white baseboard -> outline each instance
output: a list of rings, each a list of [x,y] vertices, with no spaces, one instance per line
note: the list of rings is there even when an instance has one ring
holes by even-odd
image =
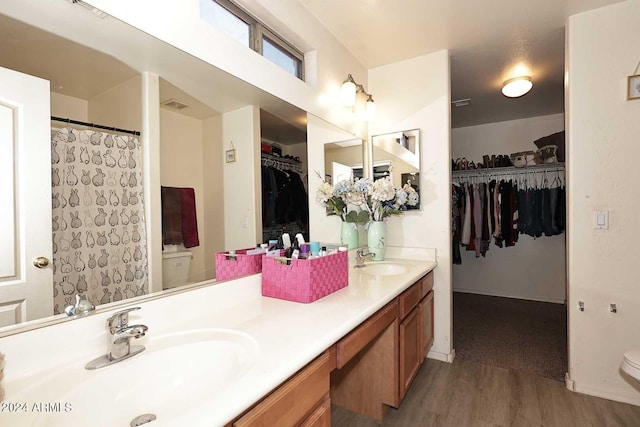
[[[592,387],[588,385],[583,385],[571,380],[567,375],[566,380],[571,382],[573,389],[572,391],[597,397],[638,406],[640,406],[640,393],[621,393],[615,390],[609,390],[596,387]],[[570,385],[568,381],[566,385]]]
[[[459,288],[453,288],[453,292],[457,292],[490,296],[502,297],[535,301],[543,302],[547,302],[560,304],[564,304],[566,300],[562,299],[554,298],[542,296],[518,295],[510,295],[505,293],[489,291],[473,289]]]
[[[426,357],[430,359],[438,360],[443,362],[452,363],[455,357],[455,351],[453,348],[450,353],[445,353],[433,351],[429,351]]]

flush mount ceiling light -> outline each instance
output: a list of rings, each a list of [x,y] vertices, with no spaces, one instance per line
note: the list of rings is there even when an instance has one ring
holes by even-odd
[[[514,98],[522,96],[529,92],[532,88],[533,84],[529,76],[521,76],[512,78],[505,81],[502,90],[503,95],[507,97]]]
[[[344,106],[353,107],[353,112],[366,121],[371,121],[375,118],[376,106],[371,94],[367,93],[362,85],[357,84],[350,73],[347,78],[343,83],[341,87],[341,101]]]

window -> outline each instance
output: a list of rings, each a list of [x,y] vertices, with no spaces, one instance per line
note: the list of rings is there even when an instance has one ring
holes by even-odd
[[[286,71],[304,81],[303,68],[303,54],[248,13],[229,0],[201,0],[201,17],[247,47],[251,48]]]
[[[214,1],[201,1],[201,17],[244,45],[250,48],[251,30],[251,25],[221,5]]]

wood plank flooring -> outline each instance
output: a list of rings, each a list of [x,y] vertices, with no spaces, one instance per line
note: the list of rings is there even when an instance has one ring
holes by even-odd
[[[368,427],[372,426],[421,427],[479,427],[500,426],[529,427],[533,426],[550,427],[625,427],[640,426],[640,407],[611,401],[568,391],[563,383],[517,370],[511,370],[464,360],[455,360],[452,364],[431,360],[426,361],[417,376],[400,408],[389,412],[384,420],[380,423],[337,407],[332,407],[332,427]]]

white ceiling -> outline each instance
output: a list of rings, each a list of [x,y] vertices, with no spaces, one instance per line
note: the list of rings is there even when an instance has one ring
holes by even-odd
[[[452,108],[452,127],[459,127],[563,112],[564,38],[564,27],[567,16],[620,2],[619,0],[355,0],[298,0],[322,24],[368,69],[449,48],[451,57],[451,100],[471,98],[471,106]],[[506,99],[500,92],[503,81],[512,76],[512,68],[520,62],[529,67],[534,86],[530,93],[518,99]]]

